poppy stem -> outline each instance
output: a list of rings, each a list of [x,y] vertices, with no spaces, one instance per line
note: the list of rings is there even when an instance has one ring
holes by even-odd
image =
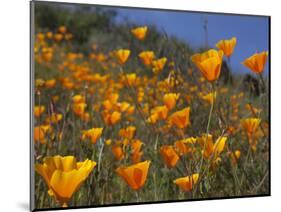
[[[139,202],[140,201],[138,191],[135,191],[136,198],[136,202]]]
[[[213,97],[214,98],[211,105],[208,118],[206,133],[206,139],[204,143],[203,151],[200,162],[198,174],[199,174],[199,179],[201,178],[201,174],[204,158],[204,153],[206,148],[206,144],[208,139],[210,124],[211,120],[214,107],[214,104],[216,99],[217,98]],[[212,92],[216,91],[215,90],[214,84],[213,83],[211,84],[212,88]],[[198,186],[196,186],[200,183],[197,183],[195,188],[194,190],[196,191]]]

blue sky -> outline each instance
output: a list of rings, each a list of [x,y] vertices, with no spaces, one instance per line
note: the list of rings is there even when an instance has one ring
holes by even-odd
[[[237,44],[235,50],[231,59],[231,63],[234,70],[241,73],[249,73],[249,70],[242,65],[241,64],[242,61],[256,52],[264,51],[269,49],[268,43],[269,39],[269,26],[267,17],[230,15],[227,15],[204,13],[164,11],[159,10],[125,9],[117,9],[118,15],[116,19],[117,22],[123,22],[124,20],[128,20],[133,23],[140,25],[156,25],[159,29],[163,29],[170,35],[174,35],[190,44],[195,50],[203,46],[205,42],[205,36],[203,28],[204,20],[208,19],[208,42],[210,47],[215,47],[216,42],[222,39],[229,39],[234,36],[237,37]],[[266,73],[268,70],[268,63],[266,67]]]

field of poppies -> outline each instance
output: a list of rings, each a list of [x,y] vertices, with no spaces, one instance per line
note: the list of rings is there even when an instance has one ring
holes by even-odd
[[[62,25],[53,30],[37,28],[34,40],[35,75],[34,90],[34,138],[35,202],[36,209],[130,203],[184,200],[263,195],[269,194],[269,97],[268,74],[264,73],[268,57],[267,48],[262,52],[255,52],[240,63],[248,68],[248,81],[242,74],[236,74],[230,63],[238,39],[233,34],[233,38],[221,38],[216,45],[196,52],[176,40],[150,26],[122,25],[115,35],[122,38],[114,41],[101,36],[97,29],[92,35],[95,39],[86,47],[87,51],[80,51],[76,41],[75,30],[70,26]],[[157,42],[153,42],[157,35]]]

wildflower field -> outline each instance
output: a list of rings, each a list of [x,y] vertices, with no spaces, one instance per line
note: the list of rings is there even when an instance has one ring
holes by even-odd
[[[269,195],[269,133],[270,129],[269,116],[269,80],[264,68],[268,62],[268,48],[250,55],[239,65],[247,67],[248,73],[238,73],[232,67],[231,57],[236,53],[235,48],[239,41],[235,36],[218,40],[216,45],[194,50],[186,43],[159,30],[154,26],[130,23],[118,24],[111,22],[111,14],[107,11],[86,12],[67,10],[56,11],[39,5],[35,12],[34,59],[34,104],[33,108],[34,120],[33,134],[34,149],[35,205],[36,209],[66,207],[95,206],[113,204],[201,199],[261,195]],[[44,18],[44,7],[46,12],[54,14]],[[74,23],[75,18],[86,22]],[[50,16],[50,22],[45,21]]]

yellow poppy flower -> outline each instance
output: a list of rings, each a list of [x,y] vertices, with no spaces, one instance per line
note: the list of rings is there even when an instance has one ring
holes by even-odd
[[[190,107],[187,107],[179,111],[175,112],[168,118],[168,122],[170,125],[174,125],[179,128],[182,129],[190,125],[190,119],[189,121],[190,111]]]
[[[91,129],[83,131],[82,132],[82,141],[86,139],[87,138],[91,139],[91,141],[94,145],[101,136],[103,131],[103,128],[91,128]]]
[[[132,74],[126,74],[125,76],[126,84],[130,86],[134,86],[136,83],[136,81],[137,77],[135,73],[130,73]]]
[[[96,162],[87,159],[83,162],[76,162],[76,158],[73,156],[64,156],[66,157],[58,156],[51,157],[47,157],[43,159],[43,164],[36,164],[35,167],[36,172],[42,176],[46,183],[49,189],[49,195],[54,196],[57,201],[63,206],[67,206],[67,204],[71,198],[74,193],[78,190],[81,185],[87,178],[93,169],[96,165]]]
[[[131,30],[131,33],[139,40],[144,40],[144,39],[146,36],[148,28],[145,26],[141,27],[138,27]]]
[[[240,158],[241,152],[238,150],[237,150],[233,152],[229,152],[228,154],[231,160],[231,162],[232,166],[236,166],[239,158]]]
[[[155,60],[152,61],[152,71],[156,74],[160,73],[163,69],[167,61],[167,59],[168,58],[165,57]]]
[[[212,135],[208,134],[206,137],[205,133],[203,136],[197,138],[197,140],[201,146],[204,158],[206,159],[210,159],[212,157],[214,161],[218,159],[220,154],[221,154],[224,149],[227,138],[228,137],[223,136],[218,138],[214,144]],[[205,146],[205,150],[204,148]]]
[[[145,66],[149,66],[151,65],[153,60],[154,60],[155,56],[153,51],[144,51],[142,52],[138,55],[142,62]]]
[[[179,159],[179,157],[173,147],[174,146],[169,145],[165,145],[160,148],[160,152],[164,161],[168,168],[171,168],[176,166]]]
[[[171,110],[175,107],[176,103],[177,99],[178,101],[179,95],[180,94],[172,93],[167,93],[169,94],[165,94],[163,98],[163,101],[166,106],[169,110]]]
[[[138,190],[143,187],[146,181],[149,168],[151,162],[149,161],[145,161],[126,167],[120,167],[116,169],[117,174],[134,190]]]
[[[45,106],[41,105],[42,106],[35,106],[34,109],[34,114],[36,118],[40,117],[40,116],[45,110]]]
[[[46,121],[49,123],[57,123],[62,120],[63,115],[59,113],[52,113],[51,116],[47,117]]]
[[[187,192],[191,191],[192,190],[194,185],[198,182],[199,176],[199,174],[197,173],[195,174],[193,174],[193,175],[180,178],[177,179],[173,181],[174,183],[180,187],[182,191]]]
[[[232,37],[231,39],[227,40],[220,40],[216,45],[217,48],[223,51],[226,56],[229,57],[231,56],[233,52],[236,45],[236,39],[237,41],[236,37]]]
[[[212,92],[205,95],[202,95],[201,97],[202,99],[210,104],[214,104],[213,103],[216,98],[216,94],[218,93],[214,92]]]
[[[119,64],[121,65],[125,64],[128,59],[130,55],[130,50],[126,49],[120,49],[116,51],[115,50],[115,55],[117,59]]]
[[[200,54],[196,54],[191,57],[191,61],[196,65],[199,70],[203,75],[209,82],[212,82],[218,79],[220,75],[222,62],[223,55],[223,51],[219,50],[219,51],[212,49]]]
[[[257,118],[246,118],[241,120],[241,124],[243,128],[248,134],[250,136],[252,136],[254,132],[255,133],[259,126],[261,121],[261,119]]]
[[[264,70],[265,65],[267,60],[268,54],[268,52],[266,51],[264,51],[260,53],[256,53],[250,57],[246,59],[242,62],[242,64],[254,72],[258,74],[263,72]]]

